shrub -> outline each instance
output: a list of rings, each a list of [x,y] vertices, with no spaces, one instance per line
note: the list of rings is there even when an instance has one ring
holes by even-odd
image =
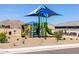
[[[22,43],[23,44],[26,42],[23,40]]]
[[[71,37],[70,40],[73,40]]]
[[[10,39],[10,37],[7,38]]]
[[[16,46],[16,44],[13,44],[13,46]]]
[[[66,40],[66,38],[63,38],[63,40]]]
[[[16,40],[19,41],[19,39]]]
[[[4,43],[7,42],[6,35],[6,33],[0,33],[0,43]]]
[[[24,38],[27,39],[27,37]]]
[[[63,33],[63,31],[59,30],[61,31],[54,32],[53,35],[57,40],[57,43],[60,39],[61,40]]]
[[[78,40],[77,38],[76,40]]]

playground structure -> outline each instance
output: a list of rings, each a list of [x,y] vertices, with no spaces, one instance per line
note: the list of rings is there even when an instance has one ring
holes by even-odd
[[[35,31],[40,39],[41,36],[42,38],[43,36],[46,40],[47,34],[47,33],[51,35],[52,35],[52,30],[49,29],[47,25],[48,25],[47,21],[47,17],[48,19],[49,17],[58,15],[60,15],[56,13],[48,8],[44,5],[42,5],[33,11],[27,14],[26,16],[37,16],[38,18],[38,22],[37,23],[33,22],[27,24],[29,24],[31,29],[30,28],[31,32],[31,37],[33,38],[35,35]],[[36,26],[37,28],[34,27]],[[35,25],[36,23],[37,25]]]

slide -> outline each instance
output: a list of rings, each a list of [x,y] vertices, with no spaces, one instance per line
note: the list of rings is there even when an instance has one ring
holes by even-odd
[[[48,25],[46,30],[48,34],[53,35],[52,30],[48,28]]]
[[[47,36],[45,34],[47,33],[51,35],[53,35],[52,30],[48,28],[48,27],[47,25],[47,29],[44,27],[42,27],[42,36]],[[45,33],[45,31],[46,31],[46,32]]]
[[[48,27],[47,25],[47,30],[43,25],[42,27],[42,36],[45,37],[46,35],[45,34],[47,33],[51,35],[53,35],[52,30],[48,28]],[[37,35],[40,34],[38,32],[38,28],[36,31]],[[45,33],[45,31],[46,31],[46,32]]]

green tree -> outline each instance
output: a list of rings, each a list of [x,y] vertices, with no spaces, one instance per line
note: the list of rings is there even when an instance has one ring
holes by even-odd
[[[4,43],[7,42],[6,35],[6,33],[0,33],[0,43]]]
[[[57,40],[57,43],[60,39],[61,40],[63,33],[63,31],[61,29],[60,31],[54,32],[53,35]]]

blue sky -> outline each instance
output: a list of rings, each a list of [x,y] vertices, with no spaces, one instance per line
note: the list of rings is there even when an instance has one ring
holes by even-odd
[[[1,5],[0,3],[0,20],[10,19],[13,20],[20,20],[27,23],[28,22],[33,21],[37,21],[38,18],[36,17],[24,17],[26,14],[32,11],[41,5],[39,4],[15,4],[11,5],[13,4],[9,4],[5,5],[7,4],[3,4]],[[58,24],[63,22],[74,21],[79,21],[79,5],[77,4],[46,4],[47,7],[52,10],[56,12],[57,13],[61,14],[63,16],[55,16],[48,18],[48,23],[51,24]]]

